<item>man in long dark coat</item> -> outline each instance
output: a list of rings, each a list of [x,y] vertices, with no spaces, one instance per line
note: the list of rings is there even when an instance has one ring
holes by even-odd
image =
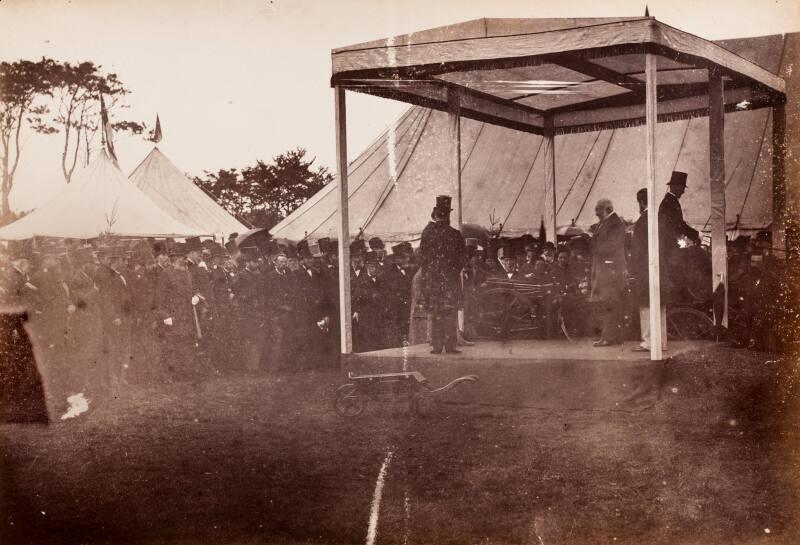
[[[98,378],[112,397],[117,397],[124,381],[124,377],[131,360],[131,333],[135,314],[130,283],[124,275],[127,259],[121,249],[108,247],[100,251],[101,264],[97,271],[95,279],[99,294],[99,302],[101,321],[102,352]]]
[[[386,336],[384,344],[388,347],[400,347],[408,338],[408,331],[410,315],[411,287],[412,275],[408,269],[413,249],[409,243],[405,242],[393,246],[390,260],[384,267],[383,277],[386,288],[386,298],[387,321],[385,332]]]
[[[685,237],[692,241],[699,241],[699,233],[684,221],[682,210],[679,200],[686,190],[687,180],[687,173],[674,171],[668,183],[669,189],[661,201],[658,212],[659,218],[659,243],[662,259],[666,266],[667,277],[672,281],[671,288],[676,289],[683,284],[681,279],[685,276],[681,265],[679,239]]]
[[[650,323],[649,270],[647,188],[642,188],[636,194],[640,215],[635,224],[631,243],[630,260],[628,264],[628,270],[633,279],[632,294],[639,311],[641,338],[641,342],[633,351],[650,351]],[[661,301],[660,301],[662,349],[666,350],[667,341],[666,320],[666,307],[668,295],[670,291],[663,251],[660,251],[660,287]],[[663,222],[659,215],[660,229]]]
[[[436,198],[436,204],[431,215],[433,221],[429,222],[422,232],[420,248],[420,262],[423,278],[423,287],[431,328],[432,353],[437,354],[444,349],[446,353],[459,353],[456,348],[458,323],[457,312],[461,302],[461,288],[460,275],[465,262],[465,241],[460,232],[449,225],[449,215],[451,211],[451,197],[444,195]]]
[[[265,283],[263,273],[258,270],[259,264],[259,250],[255,247],[245,247],[240,249],[245,266],[239,273],[232,287],[234,296],[233,301],[238,321],[238,331],[243,357],[243,368],[248,371],[259,371],[265,337],[266,316],[264,310]]]
[[[625,268],[625,225],[614,211],[612,202],[607,199],[600,199],[594,209],[599,221],[595,226],[593,234],[590,301],[596,303],[596,308],[599,312],[602,325],[602,331],[600,339],[593,346],[607,346],[620,343],[622,339],[622,318]]]
[[[168,376],[173,379],[184,380],[194,378],[198,370],[198,361],[196,357],[196,327],[193,306],[194,291],[186,262],[185,249],[176,246],[171,252],[172,267],[161,272],[158,278],[155,301],[157,308],[156,313],[162,327],[163,341],[161,356],[162,366],[168,372]]]

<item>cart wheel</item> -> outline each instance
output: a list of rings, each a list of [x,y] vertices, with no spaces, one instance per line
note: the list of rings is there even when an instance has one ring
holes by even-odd
[[[346,417],[356,417],[362,413],[365,405],[365,401],[362,396],[356,393],[356,388],[354,384],[346,384],[339,387],[336,391],[334,403],[334,408],[337,414]]]
[[[681,307],[667,311],[667,331],[669,340],[708,340],[714,338],[714,324],[712,320],[708,315],[693,308]]]

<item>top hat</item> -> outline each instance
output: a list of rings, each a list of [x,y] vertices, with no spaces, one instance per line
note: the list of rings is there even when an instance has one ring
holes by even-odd
[[[400,256],[409,256],[413,254],[413,248],[409,242],[401,242],[391,247],[393,255]]]
[[[199,237],[191,237],[186,239],[185,246],[186,252],[197,251],[202,251],[203,247]]]
[[[331,253],[335,253],[337,249],[336,248],[336,244],[332,242],[330,238],[326,237],[318,239],[317,243],[318,243],[320,251],[324,254]]]
[[[311,258],[311,252],[309,248],[309,243],[305,239],[298,242],[296,248],[297,252],[301,258]]]
[[[678,171],[673,171],[670,179],[667,185],[676,185],[686,187],[687,183],[687,177],[688,177],[687,173]]]
[[[442,212],[448,212],[452,211],[451,204],[452,198],[448,195],[438,195],[436,198],[435,210]]]
[[[369,248],[372,250],[383,250],[385,247],[384,243],[381,238],[380,238],[376,236],[369,239]]]

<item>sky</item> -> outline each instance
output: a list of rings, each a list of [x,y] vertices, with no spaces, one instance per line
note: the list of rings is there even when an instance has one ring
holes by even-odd
[[[299,146],[305,148],[316,164],[335,170],[335,153],[333,91],[330,87],[330,50],[337,47],[484,17],[611,17],[644,15],[645,2],[625,0],[562,0],[555,2],[528,0],[320,0],[126,0],[0,0],[0,60],[37,59],[43,56],[70,62],[89,60],[116,74],[132,92],[126,99],[129,108],[117,116],[153,124],[158,113],[165,137],[158,147],[183,171],[195,176],[222,168],[242,168]],[[800,0],[657,0],[648,2],[650,14],[663,22],[710,40],[800,31]],[[23,150],[11,199],[12,209],[28,211],[55,195],[65,184],[59,163],[63,136],[45,136],[27,131],[23,138]],[[351,160],[408,107],[402,103],[348,92],[348,147]],[[119,135],[115,142],[123,173],[129,174],[153,146],[138,136]]]

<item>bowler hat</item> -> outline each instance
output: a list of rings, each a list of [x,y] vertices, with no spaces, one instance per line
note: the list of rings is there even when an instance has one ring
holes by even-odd
[[[670,180],[667,185],[675,185],[682,186],[686,187],[687,183],[687,177],[688,177],[687,173],[678,171],[673,171]]]
[[[384,241],[383,243],[382,239],[376,236],[369,239],[369,248],[372,250],[381,250],[385,248]]]

